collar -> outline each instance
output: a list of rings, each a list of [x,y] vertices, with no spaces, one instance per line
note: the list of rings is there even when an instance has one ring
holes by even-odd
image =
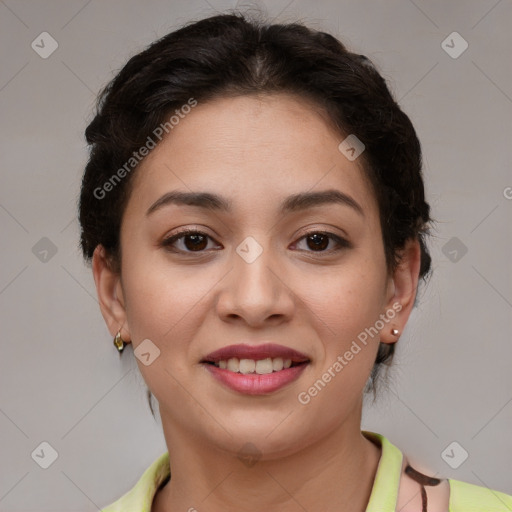
[[[402,470],[403,456],[402,452],[386,438],[380,434],[368,431],[362,431],[362,434],[368,439],[374,442],[381,447],[381,454],[368,504],[365,512],[395,512],[398,499],[398,492]]]
[[[402,452],[381,434],[363,430],[362,434],[368,439],[381,447],[381,454],[366,512],[394,512],[396,509],[403,457]],[[127,510],[142,512],[151,512],[152,501],[158,490],[168,479],[170,474],[169,455],[168,451],[163,453],[147,468],[134,487],[115,502],[102,510],[102,512],[123,512]]]

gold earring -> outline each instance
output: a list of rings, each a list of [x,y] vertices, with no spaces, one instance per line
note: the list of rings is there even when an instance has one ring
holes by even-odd
[[[126,344],[124,340],[123,340],[121,336],[120,331],[118,331],[113,341],[113,343],[116,347],[118,349],[119,353],[122,353]]]

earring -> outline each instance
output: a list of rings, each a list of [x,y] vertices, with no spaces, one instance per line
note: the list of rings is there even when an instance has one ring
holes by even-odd
[[[122,353],[126,344],[124,340],[123,340],[121,336],[120,331],[118,331],[113,341],[113,343],[116,347],[118,349],[119,353]]]
[[[394,329],[391,330],[391,334],[395,336],[396,336],[400,333],[399,332],[398,330],[394,328]]]

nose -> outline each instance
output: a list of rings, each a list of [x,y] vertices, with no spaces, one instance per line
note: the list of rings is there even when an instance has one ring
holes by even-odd
[[[292,283],[287,282],[287,274],[285,270],[283,261],[278,261],[278,257],[269,249],[262,246],[249,237],[246,246],[243,242],[233,253],[232,260],[232,269],[228,276],[222,282],[217,301],[217,313],[223,320],[228,322],[241,321],[254,328],[264,326],[270,323],[274,325],[288,321],[292,317],[295,306],[295,296],[292,290]]]

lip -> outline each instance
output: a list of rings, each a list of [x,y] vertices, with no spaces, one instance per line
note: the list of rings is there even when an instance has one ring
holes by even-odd
[[[281,345],[270,343],[265,343],[258,345],[238,344],[234,345],[230,345],[217,350],[207,355],[201,362],[206,363],[211,362],[215,363],[221,360],[227,360],[235,357],[239,359],[250,359],[257,360],[269,358],[276,358],[280,357],[284,359],[289,359],[294,363],[309,362],[308,356],[294,349]]]
[[[214,378],[227,387],[237,392],[249,395],[260,395],[273,393],[299,378],[310,362],[308,356],[292,348],[272,343],[266,343],[258,345],[239,344],[226,346],[207,355],[201,362]],[[220,368],[212,364],[224,360],[228,360],[231,358],[259,360],[269,358],[277,358],[288,359],[293,362],[291,367],[267,374],[258,374],[254,373],[248,374],[235,373],[227,369]]]
[[[226,369],[222,369],[211,364],[203,364],[206,368],[217,380],[231,389],[240,393],[251,395],[259,395],[268,394],[276,391],[296,380],[302,373],[309,364],[305,363],[275,372],[261,375],[257,374],[242,374],[233,372]]]

